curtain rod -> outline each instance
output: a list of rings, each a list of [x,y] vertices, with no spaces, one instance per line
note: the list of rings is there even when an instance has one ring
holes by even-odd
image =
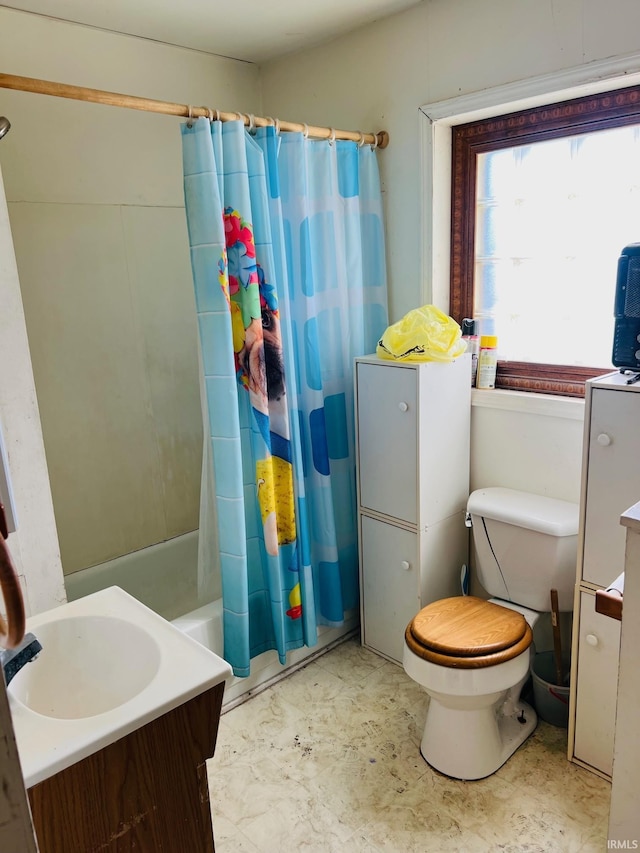
[[[375,133],[362,133],[358,131],[348,131],[278,120],[268,117],[259,117],[237,112],[224,112],[205,107],[198,107],[132,96],[38,79],[0,73],[0,88],[4,88],[126,108],[184,117],[202,117],[215,118],[221,121],[241,120],[249,127],[262,127],[274,125],[282,131],[303,132],[309,136],[321,139],[343,139],[370,144],[382,148],[386,148],[390,138],[386,130]]]

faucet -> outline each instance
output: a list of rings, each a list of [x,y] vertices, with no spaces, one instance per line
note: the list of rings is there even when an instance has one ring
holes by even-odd
[[[13,677],[28,663],[35,659],[42,649],[42,646],[36,637],[33,633],[26,633],[20,643],[14,648],[4,650],[0,651],[0,664],[3,670],[6,684],[8,686]]]

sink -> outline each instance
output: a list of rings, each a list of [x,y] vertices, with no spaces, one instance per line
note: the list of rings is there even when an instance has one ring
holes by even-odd
[[[144,690],[157,674],[161,660],[160,646],[154,637],[137,625],[117,617],[94,615],[82,615],[54,620],[37,628],[37,637],[43,648],[37,660],[23,667],[14,678],[15,682],[11,686],[13,696],[28,708],[42,715],[62,719],[76,719],[91,716],[109,711],[132,699]]]
[[[230,677],[231,669],[227,662],[192,639],[118,587],[112,587],[27,619],[27,631],[34,633],[44,648],[35,660],[27,664],[14,676],[8,688],[11,712],[26,788],[30,787],[94,753]]]

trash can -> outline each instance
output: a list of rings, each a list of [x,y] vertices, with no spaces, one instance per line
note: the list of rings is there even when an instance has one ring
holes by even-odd
[[[568,727],[569,703],[569,661],[563,659],[563,671],[567,674],[565,679],[566,684],[560,686],[555,684],[556,678],[554,654],[551,650],[535,654],[532,670],[532,677],[535,709],[541,719],[555,726],[564,728]]]

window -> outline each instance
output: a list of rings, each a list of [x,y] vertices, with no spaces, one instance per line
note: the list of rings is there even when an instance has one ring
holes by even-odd
[[[457,321],[472,316],[480,318],[482,332],[499,336],[498,387],[577,396],[583,395],[585,379],[612,369],[613,310],[617,261],[623,246],[640,240],[640,87],[631,87],[460,125],[453,127],[451,270],[450,312]]]

